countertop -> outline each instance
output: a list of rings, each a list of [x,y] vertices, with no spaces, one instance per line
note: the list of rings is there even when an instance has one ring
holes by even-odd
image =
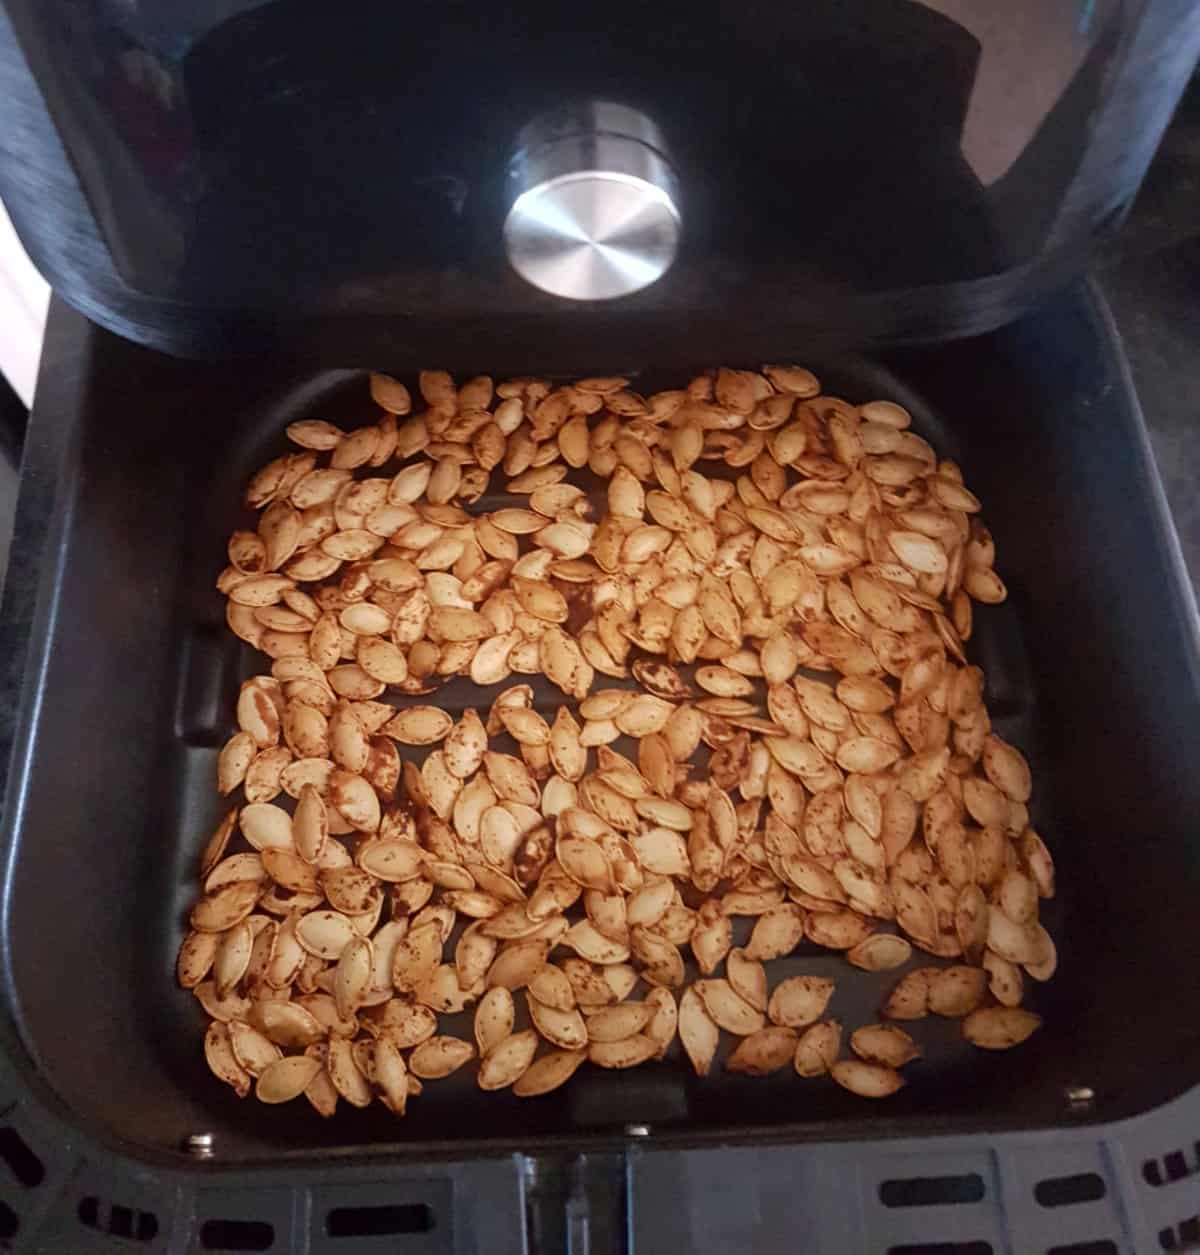
[[[1121,233],[1097,263],[1094,273],[1109,303],[1122,338],[1194,589],[1200,592],[1200,372],[1200,79],[1194,79],[1178,108]]]

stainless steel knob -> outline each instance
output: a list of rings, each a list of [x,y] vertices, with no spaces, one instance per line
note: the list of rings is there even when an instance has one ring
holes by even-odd
[[[548,293],[574,300],[606,300],[634,293],[661,278],[675,258],[680,230],[678,182],[666,156],[662,137],[652,122],[637,110],[607,102],[585,102],[536,119],[520,133],[518,150],[509,167],[511,205],[503,228],[509,262],[524,279]]]

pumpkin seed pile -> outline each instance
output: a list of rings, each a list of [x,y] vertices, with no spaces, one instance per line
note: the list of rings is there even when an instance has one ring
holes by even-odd
[[[304,1095],[321,1115],[379,1100],[398,1116],[422,1087],[476,1060],[478,1086],[532,1097],[562,1086],[582,1063],[621,1069],[664,1057],[677,1036],[697,1074],[709,1073],[724,1033],[738,1039],[723,1067],[755,1077],[790,1067],[872,1098],[895,1093],[920,1048],[897,1021],[956,1016],[971,1044],[1001,1050],[1028,1038],[1041,1021],[1022,1006],[1025,979],[1048,980],[1057,957],[1037,912],[1055,890],[1052,857],[1029,823],[1030,770],[1021,752],[990,730],[983,671],[966,659],[973,605],[1006,597],[977,499],[891,400],[850,405],[798,366],[706,372],[681,389],[640,396],[618,377],[570,384],[421,374],[419,413],[400,381],[371,377],[379,421],[349,432],[315,418],[287,428],[295,447],[254,474],[245,498],[259,525],[233,534],[219,581],[231,630],[273,662],[240,689],[236,731],[218,755],[219,792],[243,794],[207,844],[177,975],[211,1017],[204,1048],[211,1071],[237,1091],[273,1104]],[[849,966],[876,973],[909,964],[914,948],[939,960],[904,973],[871,1023],[848,1034],[827,1014],[835,982],[810,974],[772,982],[767,966],[806,943],[843,953]],[[461,675],[479,692],[457,721],[428,697]],[[544,717],[524,676],[543,676],[563,696]],[[473,1041],[444,1031],[439,1016],[474,1015]],[[480,506],[489,490],[507,504]]]

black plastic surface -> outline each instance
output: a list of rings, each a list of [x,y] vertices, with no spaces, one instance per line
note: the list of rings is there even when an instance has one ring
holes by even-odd
[[[58,310],[29,439],[18,548],[37,577],[8,587],[4,628],[15,646],[30,626],[4,832],[3,941],[6,1007],[39,1072],[83,1129],[152,1155],[175,1148],[190,1131],[212,1130],[229,1159],[368,1147],[422,1157],[604,1143],[635,1121],[682,1140],[855,1138],[1058,1125],[1064,1118],[1063,1091],[1083,1078],[1098,1096],[1089,1118],[1113,1120],[1179,1095],[1198,1078],[1200,991],[1189,977],[1200,955],[1189,911],[1200,881],[1190,822],[1200,810],[1200,781],[1193,772],[1199,711],[1194,608],[1184,590],[1141,425],[1098,315],[1075,295],[991,337],[826,372],[851,398],[883,393],[907,400],[933,435],[961,452],[969,481],[983,497],[1012,595],[1010,606],[978,617],[1000,725],[1031,749],[1041,811],[1036,817],[1056,852],[1063,891],[1052,925],[1060,940],[1061,970],[1038,1001],[1048,1023],[1024,1049],[1001,1057],[966,1051],[943,1024],[919,1025],[930,1058],[910,1069],[910,1086],[886,1107],[865,1106],[826,1082],[694,1080],[672,1063],[620,1077],[582,1073],[568,1090],[541,1103],[479,1093],[469,1084],[432,1086],[400,1125],[379,1111],[321,1122],[305,1107],[267,1113],[217,1086],[201,1060],[201,1013],[173,984],[172,966],[196,855],[219,809],[210,781],[222,728],[188,717],[180,704],[192,641],[219,638],[219,602],[211,587],[245,474],[278,447],[283,420],[303,413],[347,417],[364,403],[353,376],[264,361],[251,370],[187,366],[90,331],[72,367],[55,359]],[[866,1018],[878,991],[831,957],[803,961],[807,970],[837,970],[847,1018]],[[217,645],[226,718],[246,659]]]

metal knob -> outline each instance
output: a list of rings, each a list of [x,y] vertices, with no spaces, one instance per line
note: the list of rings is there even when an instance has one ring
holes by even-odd
[[[606,300],[634,293],[659,279],[674,261],[680,233],[677,179],[665,155],[662,137],[652,122],[637,110],[606,102],[585,102],[536,119],[520,133],[518,150],[508,169],[512,198],[503,230],[510,264],[527,282],[554,295],[575,300]]]

